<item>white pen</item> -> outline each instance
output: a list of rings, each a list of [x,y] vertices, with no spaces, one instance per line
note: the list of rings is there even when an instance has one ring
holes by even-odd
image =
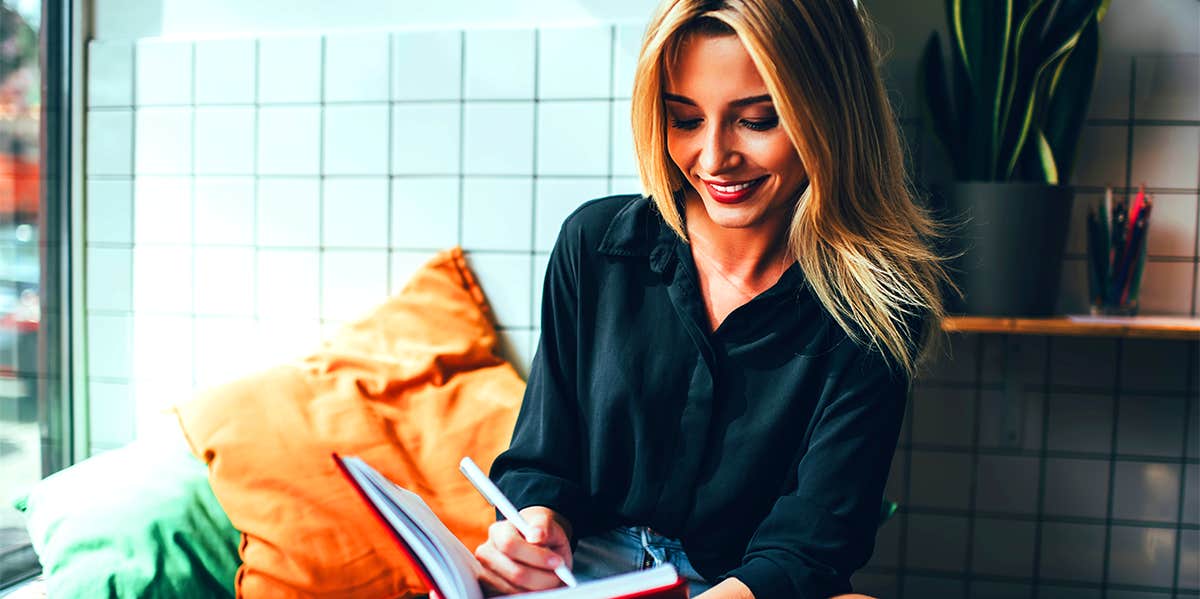
[[[535,530],[520,514],[512,504],[470,457],[464,457],[460,462],[460,470],[467,478],[480,494],[508,520],[512,523],[527,541],[535,535]],[[575,578],[565,563],[561,563],[553,570],[556,574],[567,586],[572,587],[577,585]]]

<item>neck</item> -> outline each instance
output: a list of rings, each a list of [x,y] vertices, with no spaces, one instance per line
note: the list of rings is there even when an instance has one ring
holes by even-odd
[[[781,262],[790,262],[785,255],[789,250],[787,240],[787,228],[790,223],[783,217],[770,219],[761,226],[734,229],[720,226],[710,220],[701,199],[690,195],[685,204],[686,216],[686,227],[690,242],[704,255],[717,263],[725,273],[750,281],[772,276],[778,277]]]

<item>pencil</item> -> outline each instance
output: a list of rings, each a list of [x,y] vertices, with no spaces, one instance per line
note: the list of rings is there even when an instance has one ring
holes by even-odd
[[[1100,305],[1101,288],[1103,289],[1104,266],[1105,258],[1098,253],[1101,246],[1101,229],[1097,212],[1093,206],[1089,206],[1086,223],[1087,247],[1089,273],[1089,295],[1092,305]]]
[[[1129,303],[1136,308],[1140,290],[1140,284],[1148,252],[1147,250],[1150,219],[1151,212],[1153,207],[1152,198],[1148,197],[1144,209],[1144,223],[1145,223],[1138,260],[1136,262],[1129,289]]]

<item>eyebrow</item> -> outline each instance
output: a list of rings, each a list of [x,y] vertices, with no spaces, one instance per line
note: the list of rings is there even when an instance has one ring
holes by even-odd
[[[729,104],[733,107],[741,107],[764,102],[771,102],[772,100],[769,94],[747,97],[735,100]],[[672,101],[693,106],[697,106],[695,101],[684,96],[664,92],[663,96],[666,101]]]

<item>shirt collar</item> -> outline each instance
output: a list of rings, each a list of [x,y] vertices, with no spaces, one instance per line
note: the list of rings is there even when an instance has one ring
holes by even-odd
[[[644,196],[630,196],[630,200],[616,214],[609,225],[598,247],[599,252],[607,255],[628,257],[648,256],[651,269],[657,273],[663,273],[670,262],[675,256],[675,249],[683,243],[661,216],[653,203]],[[782,291],[791,290],[803,285],[803,276],[798,264],[792,262],[781,276],[782,285],[775,285]]]
[[[631,196],[631,200],[619,210],[610,223],[598,247],[598,251],[603,254],[628,257],[641,256],[649,256],[651,266],[654,271],[662,273],[671,257],[674,245],[680,241],[677,235],[666,223],[650,200],[644,196],[638,197]]]

